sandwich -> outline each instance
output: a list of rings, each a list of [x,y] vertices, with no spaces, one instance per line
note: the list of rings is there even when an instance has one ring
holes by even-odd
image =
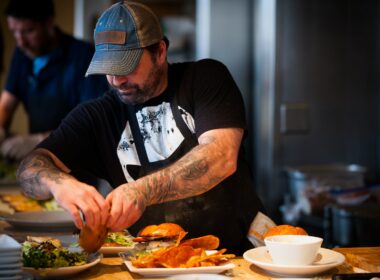
[[[133,240],[135,243],[136,241],[138,247],[143,249],[147,251],[152,251],[163,248],[174,246],[177,242],[177,241],[182,239],[187,233],[182,227],[177,224],[173,223],[163,223],[158,225],[149,225],[141,229]]]

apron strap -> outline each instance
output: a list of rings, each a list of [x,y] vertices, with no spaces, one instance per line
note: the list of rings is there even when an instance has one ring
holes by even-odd
[[[194,135],[190,130],[183,119],[181,115],[180,108],[179,110],[178,105],[175,96],[170,104],[174,119],[178,128],[184,137],[185,139],[189,139],[192,137],[194,137]]]
[[[135,144],[139,159],[140,159],[141,166],[145,166],[150,163],[149,162],[147,154],[145,149],[143,137],[142,137],[136,116],[135,108],[131,105],[127,105],[127,108],[128,116],[131,128],[131,131],[134,138]]]
[[[197,140],[194,133],[192,133],[182,117],[181,112],[179,108],[177,100],[177,96],[174,90],[174,95],[170,103],[172,112],[177,126],[180,131],[186,140],[187,139],[195,138],[195,139],[197,143]],[[186,84],[185,78],[191,77],[191,76],[193,69],[192,63],[187,70],[185,72],[181,80],[178,90],[179,91],[179,95],[186,96],[185,88],[185,84]]]

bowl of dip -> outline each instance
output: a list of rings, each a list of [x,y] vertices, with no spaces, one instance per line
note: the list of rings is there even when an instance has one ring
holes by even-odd
[[[322,243],[323,239],[319,237],[306,235],[274,235],[276,236],[271,236],[264,239],[265,245],[272,260],[274,264],[279,265],[293,265],[298,266],[311,265],[315,260],[317,256]]]

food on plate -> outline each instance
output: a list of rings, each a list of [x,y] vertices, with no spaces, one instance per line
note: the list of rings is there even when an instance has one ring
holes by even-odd
[[[76,266],[86,264],[88,256],[86,252],[71,252],[68,248],[62,247],[60,240],[49,237],[34,237],[28,236],[26,241],[22,245],[22,250],[23,264],[25,267],[40,268],[55,268],[72,266]]]
[[[140,230],[136,239],[134,240],[140,242],[161,239],[175,239],[179,236],[181,232],[185,232],[185,231],[182,227],[177,224],[173,223],[161,223],[163,224],[155,225],[149,225]]]
[[[124,232],[110,232],[108,233],[103,245],[101,246],[110,247],[117,247],[122,246],[131,247],[136,243],[133,241],[133,237],[127,232],[123,231]]]
[[[264,238],[275,235],[308,235],[308,234],[303,228],[290,225],[278,225],[271,228],[264,234]]]
[[[35,200],[27,197],[22,194],[5,194],[1,196],[1,199],[5,202],[6,202],[16,211],[41,211],[45,209]]]
[[[219,247],[219,238],[215,236],[211,235],[207,235],[201,237],[184,240],[181,244],[181,246],[190,246],[194,248],[203,248],[207,250],[213,250]]]
[[[16,181],[16,174],[18,166],[18,164],[16,161],[12,161],[8,159],[6,159],[1,156],[0,157],[0,181],[6,181],[4,182],[11,181]]]
[[[24,195],[20,193],[16,193],[14,194],[4,194],[0,195],[1,200],[6,203],[13,209],[18,212],[31,211],[43,211],[47,210],[51,211],[56,210],[62,210],[62,209],[55,200],[55,199],[44,200],[40,201],[27,197]]]
[[[209,254],[206,250],[211,250],[216,249],[219,244],[219,238],[213,235],[209,235],[182,241],[186,233],[181,233],[178,238],[176,243],[172,246],[152,251],[145,255],[131,257],[131,263],[138,268],[158,268],[162,267],[167,268],[185,268],[207,266],[217,266],[226,263],[231,258],[236,256],[233,254],[225,254],[226,248]]]
[[[155,250],[161,248],[169,247],[175,245],[178,239],[182,239],[187,233],[185,231],[180,225],[173,223],[164,223],[157,225],[149,225],[140,230],[136,237],[132,241],[139,243],[141,247],[145,247],[145,250]]]
[[[91,228],[85,223],[79,234],[79,244],[86,252],[91,253],[97,252],[102,246],[104,243],[107,237],[108,231],[106,227],[100,226],[98,228],[94,229]]]

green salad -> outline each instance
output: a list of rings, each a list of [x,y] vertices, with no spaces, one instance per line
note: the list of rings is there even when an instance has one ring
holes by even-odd
[[[116,245],[125,246],[129,247],[134,245],[135,243],[133,240],[133,238],[129,233],[125,232],[109,232],[105,241],[105,244],[112,244]]]
[[[2,179],[6,178],[12,180],[16,180],[16,173],[18,165],[17,163],[9,160],[4,159],[1,155],[0,157],[0,179]]]
[[[47,240],[41,242],[25,241],[22,248],[23,264],[25,267],[42,268],[54,268],[83,265],[87,263],[87,259],[88,255],[84,252],[72,252],[53,241],[51,240]]]

